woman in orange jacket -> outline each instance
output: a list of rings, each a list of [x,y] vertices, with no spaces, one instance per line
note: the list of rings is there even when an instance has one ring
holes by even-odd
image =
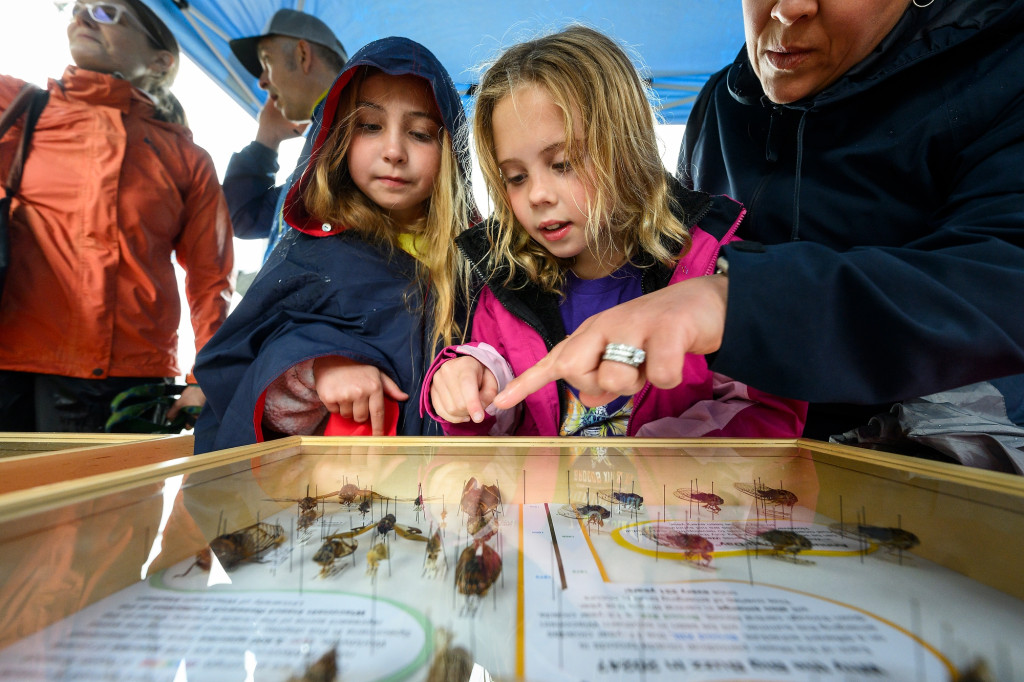
[[[179,48],[170,30],[139,0],[74,3],[68,34],[73,61],[60,80],[49,81],[49,99],[37,124],[25,166],[20,191],[13,200],[9,228],[11,263],[0,303],[0,431],[103,431],[112,396],[137,384],[168,381],[179,374],[177,352],[180,300],[171,253],[186,270],[186,291],[198,350],[226,318],[232,290],[232,230],[224,198],[210,156],[193,142],[180,107],[167,89],[177,72]],[[5,177],[21,132],[20,123],[0,142],[0,171]],[[0,111],[5,110],[24,84],[16,78],[0,75]],[[172,409],[170,417],[186,405],[201,405],[205,399],[198,386],[189,386]]]

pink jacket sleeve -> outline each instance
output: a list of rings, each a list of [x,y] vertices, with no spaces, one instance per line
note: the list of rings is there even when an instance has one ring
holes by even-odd
[[[643,425],[636,434],[641,437],[677,438],[690,437],[777,438],[796,438],[801,436],[807,416],[807,402],[789,399],[763,392],[719,374],[713,374],[713,393],[715,399],[699,401],[678,416],[661,418]]]
[[[441,425],[445,435],[492,435],[499,436],[512,434],[518,420],[520,405],[508,410],[500,410],[487,406],[485,419],[478,424],[471,421],[459,424],[451,423],[437,415],[433,408],[430,398],[430,390],[434,374],[446,362],[458,356],[470,356],[476,359],[496,377],[499,392],[515,377],[506,359],[492,346],[483,342],[471,342],[471,343],[448,347],[442,350],[432,364],[426,375],[421,393],[421,414],[427,414]]]

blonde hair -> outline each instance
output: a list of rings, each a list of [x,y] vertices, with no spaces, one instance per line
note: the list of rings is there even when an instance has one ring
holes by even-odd
[[[575,25],[562,31],[511,47],[488,68],[477,90],[473,127],[478,160],[494,206],[494,218],[498,224],[498,239],[492,245],[492,257],[509,266],[508,285],[519,270],[545,289],[558,291],[570,262],[555,257],[532,239],[515,217],[496,158],[493,128],[494,109],[504,98],[513,96],[518,89],[532,84],[544,88],[563,113],[567,160],[591,190],[587,229],[588,246],[601,258],[597,245],[610,244],[636,265],[650,265],[637,260],[642,251],[670,267],[682,253],[689,249],[690,235],[671,209],[675,207],[657,145],[654,111],[647,96],[649,89],[622,48],[607,36],[585,26]],[[578,116],[582,130],[574,130],[574,114]]]
[[[433,348],[454,343],[464,337],[465,327],[459,302],[468,300],[470,273],[469,266],[458,254],[454,238],[468,226],[470,216],[474,215],[467,181],[463,178],[456,153],[456,144],[467,144],[463,136],[455,140],[443,126],[439,134],[441,163],[424,216],[412,228],[424,240],[417,262],[417,274],[424,296],[430,289],[434,299],[432,327],[430,342]],[[355,106],[361,84],[371,73],[384,73],[372,67],[363,67],[357,72],[346,88],[338,110],[338,116],[324,145],[302,198],[309,213],[327,222],[343,225],[392,252],[398,245],[399,227],[391,215],[359,190],[348,172],[347,155],[356,121]],[[421,305],[425,298],[422,294],[414,304]]]

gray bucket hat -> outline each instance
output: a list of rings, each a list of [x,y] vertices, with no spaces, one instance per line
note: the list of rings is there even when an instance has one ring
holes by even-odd
[[[258,35],[231,40],[229,44],[233,53],[241,63],[254,77],[259,78],[263,70],[257,54],[257,44],[262,38],[272,35],[279,35],[302,39],[322,45],[336,53],[343,61],[347,61],[347,54],[342,44],[327,25],[315,16],[299,11],[287,9],[281,9],[275,13],[267,23],[262,33]]]

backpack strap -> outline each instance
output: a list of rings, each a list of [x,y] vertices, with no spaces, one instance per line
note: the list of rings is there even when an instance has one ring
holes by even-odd
[[[0,118],[0,139],[4,136],[22,114],[26,114],[21,139],[9,170],[7,179],[4,185],[8,197],[13,197],[19,189],[25,160],[28,154],[33,133],[39,117],[49,98],[49,92],[31,84],[25,84]]]
[[[29,151],[33,131],[40,115],[48,100],[49,92],[31,84],[25,84],[0,118],[0,140],[20,117],[25,114],[22,135],[10,167],[4,187],[4,194],[0,198],[0,297],[2,297],[7,271],[11,263],[10,240],[8,225],[12,201],[20,187],[24,163]]]

